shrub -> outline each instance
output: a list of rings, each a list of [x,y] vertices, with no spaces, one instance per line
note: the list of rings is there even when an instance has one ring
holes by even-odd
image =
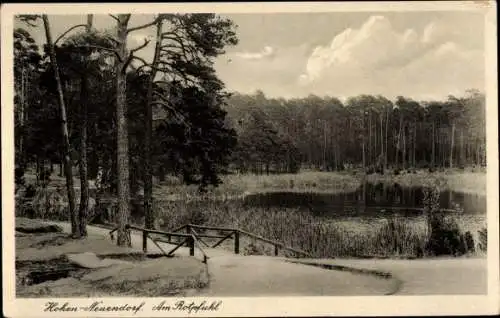
[[[50,176],[51,176],[51,172],[50,169],[45,168],[41,168],[41,170],[39,173],[38,177],[43,187],[47,186],[51,179]]]
[[[475,243],[472,235],[470,231],[467,231],[465,234],[465,240],[466,250],[470,253],[474,253],[475,251]]]
[[[37,191],[35,186],[31,184],[29,184],[26,188],[24,196],[25,199],[31,199],[35,196],[36,192]]]
[[[453,214],[448,215],[440,211],[440,197],[439,182],[424,189],[424,210],[426,217],[429,237],[425,249],[427,254],[435,256],[444,255],[451,255],[458,256],[475,250],[474,245],[474,241],[470,232],[463,234]]]
[[[437,213],[429,217],[430,221],[431,230],[428,242],[427,243],[426,250],[429,255],[437,256],[444,255],[451,255],[458,256],[467,253],[467,245],[465,237],[462,233],[457,223],[452,216],[445,216],[444,213]]]
[[[191,212],[187,217],[187,221],[186,223],[201,225],[205,224],[208,222],[208,218],[206,214],[201,210],[195,209],[197,210],[191,210]]]
[[[18,167],[16,168],[15,169],[15,183],[16,193],[19,188],[24,186],[25,185],[25,181],[24,176],[25,172],[23,168]]]
[[[58,192],[44,187],[41,187],[37,189],[32,201],[32,205],[34,212],[34,216],[42,219],[47,218],[54,220],[64,220],[68,219],[67,207],[67,203],[65,197]]]

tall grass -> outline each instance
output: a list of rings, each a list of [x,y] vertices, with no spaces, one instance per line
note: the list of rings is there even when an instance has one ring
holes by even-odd
[[[216,226],[237,227],[271,239],[282,242],[288,246],[301,249],[310,253],[315,257],[325,258],[334,257],[393,257],[414,258],[440,254],[428,244],[430,239],[443,235],[447,235],[444,230],[450,224],[457,224],[451,216],[444,218],[448,223],[444,222],[429,228],[423,224],[401,217],[381,218],[364,227],[357,221],[324,220],[314,216],[309,212],[297,209],[270,208],[266,209],[246,206],[238,200],[231,200],[225,201],[208,199],[203,201],[197,200],[186,202],[156,202],[162,221],[162,228],[171,229],[190,223]],[[263,253],[273,253],[272,246],[260,245]],[[459,229],[451,234],[459,237],[463,237],[463,233]],[[450,255],[456,255],[456,249],[451,249]],[[246,243],[257,244],[257,242],[250,241]],[[448,241],[449,237],[441,240]]]
[[[226,175],[221,178],[223,182],[218,188],[209,187],[207,194],[219,198],[231,198],[252,193],[256,193],[278,191],[303,192],[324,192],[333,193],[354,191],[360,186],[362,179],[356,176],[345,173],[334,173],[314,172],[303,172],[296,174],[277,174],[273,175],[239,174]],[[155,197],[162,199],[169,198],[198,198],[199,194],[196,186],[189,186],[183,185],[177,178],[171,178],[159,183],[154,192]]]
[[[221,198],[238,196],[244,194],[277,191],[304,192],[326,192],[333,193],[354,191],[365,181],[376,184],[381,182],[392,184],[396,183],[404,187],[420,187],[438,183],[442,189],[484,195],[486,194],[486,173],[480,172],[450,170],[439,172],[430,173],[426,170],[419,170],[414,173],[405,173],[397,175],[390,173],[365,175],[361,172],[325,172],[305,171],[295,174],[258,175],[252,174],[232,174],[221,177],[223,182],[218,188],[211,188],[208,193]],[[155,195],[160,199],[171,195],[197,197],[197,186],[185,186],[176,178],[172,177],[159,184],[155,191]]]

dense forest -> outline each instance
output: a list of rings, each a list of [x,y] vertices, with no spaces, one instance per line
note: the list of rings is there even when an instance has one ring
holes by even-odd
[[[139,188],[144,188],[146,227],[153,222],[150,217],[153,176],[161,180],[168,175],[178,175],[186,184],[198,184],[201,189],[221,183],[220,175],[228,173],[295,173],[305,168],[329,171],[363,167],[368,172],[382,172],[387,169],[463,167],[467,165],[485,165],[485,99],[482,93],[471,90],[461,97],[452,96],[442,101],[417,101],[399,96],[394,102],[382,96],[363,95],[350,98],[344,103],[337,98],[312,96],[288,100],[267,98],[260,91],[252,95],[230,94],[214,69],[214,58],[225,53],[224,48],[238,43],[232,21],[210,14],[159,15],[143,26],[133,27],[128,26],[130,15],[109,16],[117,22],[114,32],[93,29],[93,15],[88,15],[86,24],[74,26],[54,40],[47,16],[18,16],[21,26],[14,30],[14,59],[16,182],[32,167],[41,181],[60,166],[59,173],[66,177],[73,233],[79,233],[73,186],[73,168],[78,167],[77,173],[81,182],[80,218],[85,214],[89,179],[99,179],[100,190],[115,194],[118,198],[121,227],[118,242],[124,244],[124,227],[128,214],[127,198]],[[126,49],[127,34],[147,27],[154,27],[157,33],[153,44],[148,38],[138,47]],[[153,61],[146,61],[133,54],[150,44],[155,46]],[[44,28],[47,42],[41,48],[29,32],[30,28]]]
[[[109,15],[109,20],[116,24],[108,30],[96,30],[93,25],[93,15],[89,13],[85,24],[71,26],[54,40],[48,15],[23,15],[15,18],[19,26],[14,29],[15,133],[16,189],[23,184],[24,176],[30,167],[35,166],[37,180],[44,181],[54,171],[54,164],[61,163],[61,172],[65,177],[73,237],[86,236],[86,221],[89,197],[89,179],[97,179],[98,193],[112,193],[117,199],[118,245],[131,244],[125,228],[130,214],[129,200],[140,184],[144,189],[145,226],[152,229],[154,220],[152,209],[153,174],[164,175],[169,172],[180,175],[185,183],[199,184],[201,189],[210,184],[217,185],[220,181],[219,176],[227,164],[232,147],[236,142],[235,132],[224,124],[226,112],[220,108],[228,95],[213,66],[215,57],[225,52],[224,47],[237,44],[233,21],[211,14],[159,14],[151,17],[151,21],[142,25],[129,26],[131,14]],[[150,45],[151,39],[144,38],[144,43],[131,48],[126,47],[129,34],[147,28],[155,29],[153,61],[146,61],[135,53]],[[46,43],[41,48],[29,32],[30,28],[44,28]],[[80,208],[76,208],[73,171],[76,165],[80,179]]]
[[[485,151],[486,134],[485,125],[485,95],[472,89],[460,97],[452,96],[442,101],[417,101],[401,96],[392,101],[382,96],[363,95],[349,98],[344,104],[338,98],[311,96],[299,99],[267,99],[261,91],[251,95],[234,94],[229,100],[227,108],[231,124],[238,132],[238,144],[232,161],[239,170],[261,173],[270,171],[281,172],[295,172],[301,167],[330,171],[344,169],[348,167],[365,167],[368,172],[390,167],[398,169],[419,168],[449,168],[475,165],[481,166],[486,164]]]

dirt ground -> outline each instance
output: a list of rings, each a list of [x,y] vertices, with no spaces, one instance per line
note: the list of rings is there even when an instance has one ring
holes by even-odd
[[[399,279],[402,283],[397,293],[399,295],[484,295],[488,293],[487,286],[488,279],[487,270],[487,257],[460,257],[458,258],[447,258],[425,259],[409,260],[387,259],[321,259],[299,260],[304,263],[323,264],[330,264],[336,266],[345,266],[352,268],[367,270],[373,270],[391,273],[395,278]]]
[[[36,220],[16,218],[16,293],[18,297],[82,297],[132,296],[139,294],[146,297],[171,296],[180,296],[193,294],[197,289],[204,288],[208,283],[207,266],[195,258],[183,257],[148,259],[135,249],[119,247],[107,237],[91,232],[87,238],[74,240],[60,227]],[[123,255],[124,260],[117,260],[118,255]]]

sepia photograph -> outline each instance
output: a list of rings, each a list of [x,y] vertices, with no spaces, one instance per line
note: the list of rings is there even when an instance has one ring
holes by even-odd
[[[138,5],[82,6],[63,5],[2,6],[2,209],[5,301],[8,292],[12,316],[24,316],[189,315],[272,315],[276,296],[298,306],[313,307],[316,298],[323,309],[277,310],[280,315],[303,313],[334,315],[345,299],[367,299],[367,306],[386,303],[385,313],[392,315],[406,313],[388,305],[403,296],[431,296],[429,301],[411,297],[414,310],[427,303],[431,312],[439,315],[440,303],[431,304],[434,297],[469,297],[466,313],[498,310],[498,169],[496,19],[494,2],[464,2],[453,5],[437,2],[419,7],[417,3],[381,4],[310,4],[271,6],[236,6],[204,3],[197,6]],[[245,313],[228,299],[233,297],[263,302],[255,312],[247,304]],[[338,312],[362,315],[370,309],[349,308]]]

